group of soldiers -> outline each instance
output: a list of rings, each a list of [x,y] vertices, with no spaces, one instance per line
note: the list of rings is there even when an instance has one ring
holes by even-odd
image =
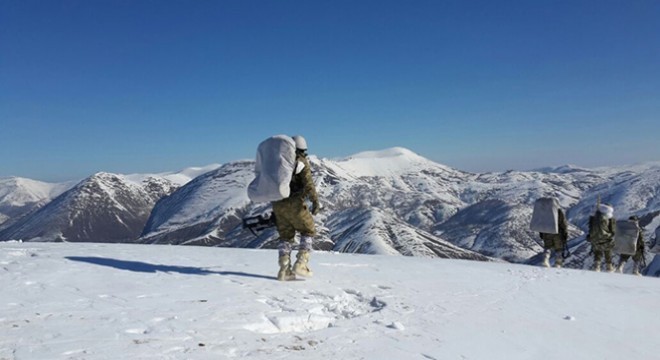
[[[634,263],[632,273],[640,276],[645,260],[644,254],[645,246],[642,230],[639,225],[639,219],[635,216],[630,216],[629,220],[637,226],[638,234],[635,253],[631,255],[627,254],[620,254],[618,264],[615,269],[613,258],[613,251],[615,244],[616,223],[613,214],[613,206],[599,203],[594,214],[589,219],[589,228],[586,240],[590,243],[593,256],[593,271],[600,272],[604,264],[606,271],[623,273],[626,262],[632,257]],[[558,226],[559,230],[557,234],[540,233],[544,248],[542,266],[549,267],[551,257],[554,251],[555,260],[554,267],[562,267],[564,259],[567,255],[568,231],[566,217],[563,211],[558,209]]]
[[[277,276],[278,280],[283,281],[296,280],[296,275],[309,278],[313,273],[309,266],[313,238],[316,233],[314,221],[311,215],[316,215],[320,209],[318,197],[312,177],[310,164],[307,158],[307,144],[305,139],[299,135],[292,138],[295,143],[295,167],[290,183],[290,196],[284,199],[272,202],[272,206],[277,230],[279,234],[278,257],[279,270]],[[615,243],[616,222],[613,216],[613,207],[599,202],[594,213],[589,220],[589,231],[587,238],[594,256],[593,270],[600,272],[604,262],[606,271],[622,273],[625,265],[632,255],[620,254],[619,262],[615,269],[612,256]],[[557,233],[539,233],[543,243],[543,266],[550,267],[550,258],[554,254],[554,267],[562,267],[565,259],[569,254],[567,243],[568,239],[568,230],[566,217],[562,209],[557,206],[558,220]],[[645,260],[644,255],[645,247],[637,216],[632,216],[628,219],[634,223],[638,231],[636,251],[632,256],[634,262],[633,274],[640,275]],[[290,260],[296,232],[300,232],[301,238],[295,263]],[[307,200],[311,202],[311,209],[306,206]],[[557,199],[551,199],[557,204]]]

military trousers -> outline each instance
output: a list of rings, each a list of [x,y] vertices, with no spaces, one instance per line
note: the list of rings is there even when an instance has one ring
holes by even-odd
[[[297,230],[303,236],[308,236],[312,237],[316,234],[314,221],[312,216],[302,198],[298,197],[292,197],[272,203],[273,209],[276,221],[276,227],[281,240],[293,242]]]

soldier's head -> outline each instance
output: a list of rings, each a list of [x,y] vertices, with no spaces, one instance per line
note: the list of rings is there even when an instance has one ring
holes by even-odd
[[[300,154],[306,155],[307,149],[307,145],[306,141],[304,137],[299,135],[297,135],[292,137],[295,143],[296,147],[296,152]]]
[[[629,217],[629,220],[636,222],[640,221],[639,220],[637,216],[633,215]]]
[[[614,210],[612,206],[608,204],[604,203],[600,203],[597,207],[596,214],[600,213],[603,216],[608,219],[613,218],[614,214]]]

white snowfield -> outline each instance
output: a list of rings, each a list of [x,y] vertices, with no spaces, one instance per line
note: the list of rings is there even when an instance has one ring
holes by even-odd
[[[316,277],[305,281],[281,282],[275,281],[277,253],[273,250],[255,250],[182,246],[0,242],[0,359],[335,359],[660,359],[660,343],[656,336],[660,280],[651,278],[577,270],[549,269],[510,264],[392,256],[313,253],[311,265]]]

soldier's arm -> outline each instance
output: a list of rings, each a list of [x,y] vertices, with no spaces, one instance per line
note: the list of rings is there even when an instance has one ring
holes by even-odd
[[[586,240],[589,242],[591,241],[590,237],[591,237],[590,235],[593,229],[593,216],[590,216],[589,218],[588,227],[588,231],[586,236]]]
[[[318,203],[318,196],[315,187],[313,179],[310,165],[308,160],[304,159],[305,166],[303,170],[304,188],[305,188],[304,193],[306,193],[312,203]]]
[[[559,210],[559,232],[565,242],[568,238],[567,222],[566,219],[564,212],[561,210]]]

